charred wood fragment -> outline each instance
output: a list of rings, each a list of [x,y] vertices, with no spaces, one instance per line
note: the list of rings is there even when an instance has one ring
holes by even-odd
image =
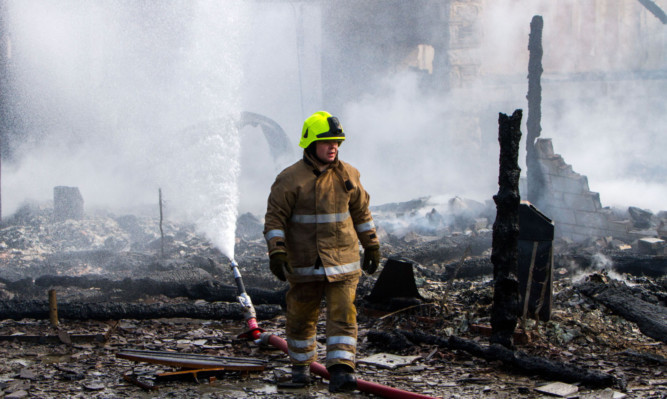
[[[159,303],[155,304],[121,303],[117,302],[111,303],[59,303],[59,315],[61,319],[82,320],[150,319],[167,318],[187,318],[213,320],[213,319],[244,320],[244,311],[242,306],[238,303],[172,304]],[[0,319],[12,319],[17,320],[25,318],[42,319],[49,319],[49,306],[48,301],[20,301],[12,300],[0,302]],[[257,314],[257,319],[262,320],[270,319],[282,313],[282,308],[277,305],[259,305],[255,307]]]
[[[146,391],[156,391],[160,388],[152,384],[140,381],[134,374],[129,375],[124,373],[123,378],[124,380],[133,384],[145,390]]]
[[[635,296],[630,287],[619,281],[612,281],[606,283],[589,279],[589,281],[583,283],[577,287],[578,291],[587,296],[602,304],[608,308],[613,312],[629,321],[636,323],[642,333],[656,340],[667,343],[667,310],[664,306],[650,303],[643,300]]]
[[[462,279],[473,279],[492,275],[494,269],[493,265],[488,257],[472,257],[459,262],[453,262],[445,265],[445,270],[439,277],[441,280],[446,281],[457,278]]]
[[[410,247],[401,252],[401,256],[425,265],[436,263],[450,262],[454,261],[459,262],[464,255],[471,256],[481,256],[491,246],[492,240],[491,234],[479,234],[472,236],[446,236],[428,243],[422,245]]]
[[[492,249],[491,260],[494,266],[494,300],[491,315],[492,335],[490,341],[509,348],[513,347],[512,339],[517,322],[519,307],[518,254],[519,219],[519,206],[520,202],[519,187],[520,170],[518,163],[518,156],[521,133],[520,129],[522,114],[522,110],[516,109],[511,117],[504,114],[499,114],[499,140],[500,146],[499,189],[498,194],[493,197],[497,210],[497,214],[493,226]]]
[[[407,338],[405,331],[399,330],[382,331],[374,330],[369,330],[367,336],[368,341],[381,348],[394,351],[400,351],[414,347],[416,343]],[[447,348],[446,340],[438,337],[433,337],[433,339],[440,339],[439,343],[433,343],[445,348]]]
[[[391,332],[375,331],[370,331],[367,336],[368,340],[376,344],[397,343],[404,345],[403,349],[419,344],[436,345],[441,348],[452,350],[462,350],[474,356],[490,361],[501,361],[503,365],[511,367],[514,371],[530,375],[539,375],[549,379],[567,382],[579,382],[589,387],[596,388],[615,386],[624,389],[625,381],[608,374],[595,371],[591,371],[575,366],[547,359],[529,355],[520,351],[514,351],[498,344],[492,344],[488,346],[483,346],[474,341],[461,338],[453,335],[446,338],[438,336],[401,330],[396,330]]]
[[[667,366],[667,359],[662,356],[654,354],[642,352],[638,352],[634,350],[630,349],[626,349],[625,351],[619,353],[619,355],[639,359],[640,361],[657,364],[664,366]]]

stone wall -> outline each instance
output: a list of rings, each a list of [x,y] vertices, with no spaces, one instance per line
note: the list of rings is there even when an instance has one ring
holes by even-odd
[[[551,139],[540,138],[536,142],[536,151],[540,168],[545,180],[545,190],[536,202],[535,206],[555,222],[555,237],[581,241],[591,238],[612,236],[625,241],[630,238],[631,223],[624,220],[617,221],[613,219],[611,211],[602,207],[599,193],[590,191],[587,177],[575,172],[570,165],[565,162],[561,155],[555,154]]]
[[[450,0],[448,12],[449,18],[447,25],[449,36],[449,45],[447,49],[448,71],[448,79],[450,88],[463,88],[468,82],[478,79],[482,60],[482,54],[480,48],[483,36],[480,20],[483,9],[483,2],[479,0]]]

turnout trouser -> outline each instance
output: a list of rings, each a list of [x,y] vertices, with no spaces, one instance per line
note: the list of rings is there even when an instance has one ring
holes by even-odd
[[[325,297],[327,310],[326,325],[327,346],[326,364],[327,368],[336,364],[346,364],[354,369],[355,362],[357,335],[356,308],[354,303],[359,277],[354,277],[344,281],[332,282],[323,281],[300,283],[291,283],[286,298],[287,309],[286,314],[286,331],[289,355],[293,365],[307,365],[317,360],[317,344],[316,339],[317,325],[322,298]]]

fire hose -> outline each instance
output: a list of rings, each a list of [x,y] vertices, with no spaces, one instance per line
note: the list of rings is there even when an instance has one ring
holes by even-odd
[[[238,294],[237,298],[244,310],[244,317],[249,330],[239,335],[239,338],[246,338],[252,340],[257,344],[271,345],[281,350],[287,354],[288,350],[287,342],[283,339],[273,334],[266,332],[259,327],[256,318],[256,312],[250,298],[245,289],[238,266],[235,260],[231,260],[230,264],[237,287]],[[411,392],[368,381],[357,379],[357,389],[362,392],[369,393],[383,398],[394,399],[437,399],[433,397]],[[310,371],[314,374],[326,379],[330,378],[329,373],[325,367],[319,363],[315,362],[310,364]]]

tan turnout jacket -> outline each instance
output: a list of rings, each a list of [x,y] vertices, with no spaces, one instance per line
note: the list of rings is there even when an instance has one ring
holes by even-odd
[[[371,245],[379,245],[375,227],[369,208],[369,196],[361,184],[359,170],[337,159],[325,171],[320,172],[308,154],[304,153],[304,158],[282,171],[277,177],[271,188],[265,219],[264,233],[270,255],[279,252],[287,252],[289,264],[294,268],[294,273],[286,275],[290,282],[327,281],[338,281],[361,274],[360,264],[359,243],[365,248]]]

